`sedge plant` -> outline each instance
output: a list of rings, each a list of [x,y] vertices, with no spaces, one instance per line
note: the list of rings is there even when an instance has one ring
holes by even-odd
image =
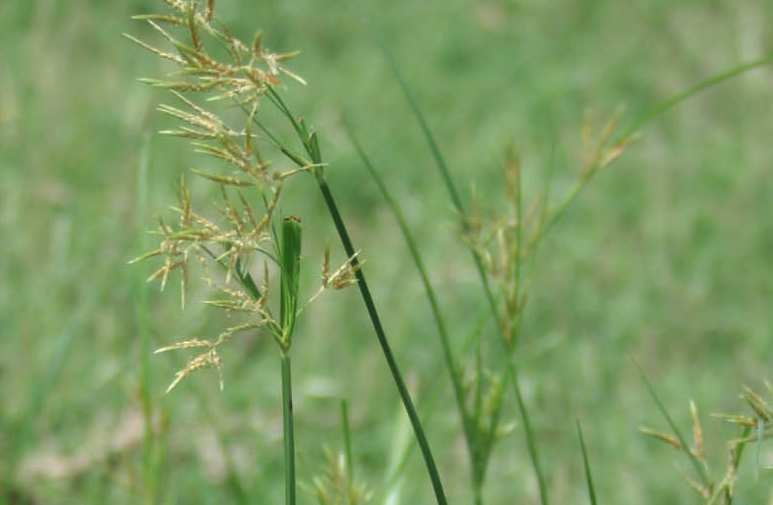
[[[259,31],[250,45],[242,42],[220,26],[214,12],[214,1],[165,0],[170,13],[139,15],[172,46],[166,50],[126,34],[128,38],[163,59],[173,62],[179,69],[163,79],[142,79],[144,83],[170,90],[185,108],[162,105],[159,110],[180,120],[180,127],[162,133],[192,140],[196,151],[226,163],[232,170],[231,174],[192,169],[193,174],[219,184],[222,200],[218,210],[224,224],[219,224],[192,209],[190,192],[182,182],[178,194],[179,227],[174,227],[159,219],[160,246],[132,261],[161,257],[164,261],[148,280],[160,279],[162,290],[171,272],[179,270],[181,281],[181,302],[184,307],[191,260],[200,263],[206,279],[222,296],[206,303],[213,307],[246,315],[244,323],[227,328],[214,339],[190,338],[164,347],[155,352],[185,349],[199,350],[176,375],[168,391],[194,372],[206,368],[215,368],[223,386],[223,367],[218,349],[238,333],[264,331],[272,335],[281,353],[285,452],[286,504],[295,503],[295,484],[290,362],[291,335],[301,306],[297,300],[298,266],[300,251],[300,223],[291,217],[283,220],[280,239],[274,229],[275,215],[283,183],[297,174],[308,172],[314,175],[349,259],[331,274],[326,253],[320,291],[357,284],[393,378],[419,443],[439,505],[447,502],[434,460],[409,393],[393,355],[348,232],[325,179],[317,135],[290,111],[279,93],[281,75],[301,83],[306,82],[283,64],[295,54],[276,54],[264,49]],[[264,99],[274,105],[288,121],[302,144],[302,154],[281,143],[257,115],[259,101]],[[245,112],[244,126],[234,127],[219,114],[189,98],[191,94],[206,95],[208,105],[218,102],[238,106]],[[276,170],[257,148],[255,126],[294,167]],[[269,305],[269,259],[280,269],[279,317],[275,317]],[[253,261],[258,254],[264,258],[263,280],[259,286],[252,273]],[[263,204],[262,213],[256,212],[246,189],[253,189]],[[212,44],[227,53],[227,61],[212,55]],[[213,265],[221,271],[220,279],[212,274]]]

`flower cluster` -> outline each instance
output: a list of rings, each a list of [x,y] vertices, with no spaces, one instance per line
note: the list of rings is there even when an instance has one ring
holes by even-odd
[[[162,348],[155,352],[179,349],[200,349],[201,353],[192,357],[177,374],[169,390],[198,369],[217,368],[222,388],[222,361],[217,348],[236,333],[263,328],[269,332],[284,351],[288,350],[295,316],[304,308],[296,304],[297,288],[291,293],[286,290],[289,271],[282,261],[296,262],[300,256],[300,223],[295,221],[281,230],[297,234],[292,251],[284,251],[275,228],[275,215],[284,182],[291,176],[318,167],[310,163],[297,163],[291,168],[274,168],[257,147],[255,125],[270,142],[276,144],[275,137],[256,118],[259,100],[265,97],[272,101],[272,89],[281,85],[280,76],[285,75],[302,84],[304,80],[284,67],[283,63],[296,54],[276,54],[263,48],[259,32],[249,46],[219,27],[213,11],[214,1],[182,0],[163,0],[172,10],[167,14],[152,14],[134,17],[148,23],[172,47],[166,50],[131,36],[127,37],[149,51],[175,64],[178,68],[163,79],[142,79],[146,84],[170,90],[184,107],[161,105],[159,110],[179,121],[179,126],[160,133],[189,139],[197,152],[225,163],[231,170],[227,174],[194,169],[190,172],[219,185],[221,198],[217,207],[219,219],[210,219],[192,209],[190,192],[183,180],[178,191],[178,205],[172,209],[179,215],[179,224],[172,225],[160,219],[156,234],[160,236],[160,245],[131,262],[162,256],[164,262],[147,280],[160,279],[162,289],[166,286],[169,274],[180,271],[182,304],[184,308],[192,258],[202,267],[205,281],[219,292],[219,298],[205,302],[210,306],[247,315],[245,323],[227,328],[215,338],[190,338]],[[322,284],[315,297],[328,288],[339,289],[352,284],[355,270],[351,258],[331,274],[327,252],[323,263]],[[281,314],[275,318],[269,307],[269,261],[276,263],[282,279]],[[243,109],[245,122],[237,128],[211,109],[219,103]],[[256,254],[263,259],[262,279],[257,283],[252,273]],[[208,50],[212,42],[225,49],[227,62]],[[206,108],[189,97],[198,94],[207,104]],[[259,212],[251,202],[257,197],[263,204]],[[222,271],[220,277],[209,274],[212,267]]]

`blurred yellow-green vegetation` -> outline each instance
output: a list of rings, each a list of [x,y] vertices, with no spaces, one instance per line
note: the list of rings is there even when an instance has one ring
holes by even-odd
[[[226,389],[220,393],[215,372],[198,373],[164,396],[183,356],[151,356],[149,383],[158,438],[155,475],[148,477],[140,388],[143,334],[158,348],[184,338],[217,332],[226,316],[201,304],[208,291],[195,280],[183,312],[175,281],[162,293],[144,282],[152,265],[126,265],[151,246],[157,215],[169,215],[180,173],[209,164],[182,141],[155,134],[172,123],[155,109],[174,97],[136,81],[170,69],[121,35],[122,31],[153,40],[151,29],[130,16],[164,9],[159,1],[31,0],[0,3],[0,341],[0,504],[144,504],[148,479],[158,480],[158,504],[238,503],[234,475],[252,503],[279,503],[283,494],[280,392],[276,350],[267,337],[240,336],[223,353]],[[773,51],[773,3],[745,0],[619,2],[612,0],[363,0],[353,10],[347,2],[219,0],[219,17],[247,41],[261,27],[267,47],[278,52],[302,51],[288,66],[308,81],[307,87],[289,81],[283,96],[318,131],[329,181],[354,238],[399,363],[413,385],[419,414],[425,412],[425,392],[439,379],[433,418],[426,428],[451,503],[471,503],[464,446],[426,296],[398,228],[340,124],[344,113],[405,213],[424,257],[457,346],[487,309],[470,256],[461,244],[452,208],[421,133],[385,61],[366,30],[377,32],[393,55],[434,131],[455,179],[468,201],[471,187],[489,210],[502,204],[500,168],[506,144],[516,143],[521,151],[527,200],[539,194],[553,166],[551,193],[557,202],[571,187],[581,164],[582,128],[588,109],[603,120],[624,104],[623,126],[673,95],[710,76]],[[770,376],[773,332],[773,69],[764,66],[704,91],[645,126],[642,138],[614,165],[598,174],[553,229],[527,271],[530,295],[517,352],[521,380],[554,503],[586,503],[584,475],[573,419],[580,417],[601,503],[695,503],[696,497],[671,464],[689,467],[682,455],[637,433],[640,424],[667,429],[629,358],[637,360],[682,428],[689,433],[689,399],[694,400],[702,418],[709,457],[721,469],[733,428],[708,414],[741,411],[740,385],[758,386]],[[323,447],[342,448],[338,398],[349,398],[357,473],[378,492],[403,412],[355,289],[328,294],[306,310],[295,331],[294,361],[296,434],[299,479],[309,483],[325,460]],[[303,292],[314,292],[326,242],[340,261],[344,256],[311,177],[297,177],[286,187],[281,213],[298,215],[304,222]],[[503,415],[517,426],[495,449],[485,492],[486,503],[538,503],[537,489],[515,409],[510,400]],[[750,458],[741,466],[738,504],[770,500],[769,475]],[[433,503],[420,455],[413,454],[403,480],[403,503]],[[209,186],[189,176],[194,197],[206,205]],[[497,353],[496,332],[487,324],[484,347]],[[771,451],[763,444],[760,463],[771,465]]]

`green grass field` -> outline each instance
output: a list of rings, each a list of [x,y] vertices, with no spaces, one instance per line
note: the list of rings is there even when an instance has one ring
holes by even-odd
[[[268,337],[241,336],[224,350],[225,390],[220,393],[215,371],[202,371],[164,394],[185,356],[145,352],[188,337],[218,333],[226,317],[199,302],[208,298],[202,283],[194,283],[182,312],[176,275],[164,293],[145,281],[153,265],[126,265],[157,240],[145,233],[169,210],[181,172],[209,164],[182,141],[155,133],[174,124],[155,109],[173,97],[136,81],[170,69],[121,35],[122,31],[154,40],[151,30],[130,16],[164,9],[154,0],[119,2],[38,0],[0,5],[0,315],[0,504],[148,504],[148,484],[156,485],[155,504],[282,503],[283,495],[282,411],[277,351]],[[366,31],[378,32],[405,76],[468,203],[472,189],[492,211],[502,205],[500,168],[506,145],[515,143],[521,151],[526,200],[539,196],[552,166],[551,201],[556,204],[570,189],[579,171],[584,114],[591,109],[600,122],[624,105],[623,127],[664,100],[708,77],[773,51],[773,4],[748,0],[670,2],[458,0],[356,2],[356,13],[345,3],[218,1],[219,16],[246,40],[261,27],[266,45],[277,52],[302,51],[288,66],[309,84],[288,83],[283,96],[319,133],[328,179],[357,246],[398,361],[413,387],[419,415],[434,411],[426,427],[450,503],[472,503],[465,448],[426,295],[397,224],[346,135],[340,117],[345,116],[402,208],[426,262],[457,349],[487,309],[472,260],[459,239],[457,220],[425,141],[384,57]],[[733,427],[709,414],[743,412],[742,384],[764,392],[773,352],[773,86],[773,67],[767,65],[711,87],[647,124],[618,162],[597,174],[557,224],[528,268],[529,294],[516,355],[522,388],[541,454],[552,504],[588,503],[574,417],[581,419],[600,504],[700,503],[674,466],[690,471],[687,457],[637,432],[640,425],[668,430],[631,360],[637,361],[684,432],[690,433],[689,399],[697,404],[715,477],[721,479]],[[403,411],[356,290],[331,293],[309,307],[295,331],[294,390],[298,479],[308,484],[324,465],[324,447],[342,451],[339,399],[349,399],[355,469],[382,504],[387,459],[398,443]],[[516,426],[495,448],[484,493],[486,504],[540,503],[517,411],[508,392],[502,421]],[[303,294],[314,292],[326,242],[338,263],[345,257],[311,176],[299,176],[286,186],[281,211],[304,220]],[[757,468],[753,447],[741,467],[736,505],[771,501],[770,471]],[[403,474],[401,504],[435,503],[418,450],[414,451]],[[148,386],[158,434],[148,452],[143,425],[143,360],[149,363]],[[483,331],[483,352],[498,366],[496,331],[488,320]],[[187,177],[195,198],[205,203],[215,193],[199,179]],[[760,466],[773,465],[770,443],[761,445]],[[301,490],[299,503],[315,503],[313,496]]]

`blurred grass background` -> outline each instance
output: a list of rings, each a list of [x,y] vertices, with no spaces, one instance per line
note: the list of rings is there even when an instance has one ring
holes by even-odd
[[[140,372],[142,332],[148,332],[154,349],[182,337],[211,334],[223,325],[221,313],[197,304],[205,292],[194,289],[189,306],[181,313],[176,283],[163,293],[143,282],[150,267],[125,265],[155,239],[143,235],[174,200],[174,185],[185,168],[205,166],[184,143],[154,134],[168,124],[154,108],[171,97],[136,82],[137,77],[157,75],[166,68],[119,34],[152,35],[130,15],[158,11],[161,2],[142,0],[119,2],[38,0],[0,3],[0,226],[5,250],[0,257],[0,471],[15,484],[2,492],[8,503],[141,503],[144,497]],[[582,464],[572,419],[581,418],[602,503],[693,503],[696,498],[671,465],[678,454],[636,433],[640,423],[666,429],[628,359],[638,360],[681,425],[689,429],[688,399],[697,401],[718,478],[724,467],[723,443],[734,431],[707,414],[742,409],[737,393],[743,383],[758,387],[770,373],[773,325],[772,71],[768,66],[702,92],[647,127],[644,138],[590,184],[544,244],[534,265],[520,349],[523,387],[537,433],[554,503],[585,503]],[[748,0],[668,2],[459,0],[404,1],[365,0],[356,4],[394,54],[436,134],[459,186],[476,190],[493,209],[498,201],[503,145],[514,140],[522,151],[529,194],[536,195],[554,163],[553,195],[559,199],[576,177],[584,111],[590,107],[603,119],[624,103],[628,122],[666,98],[719,71],[763,55],[773,49],[773,4]],[[306,0],[252,3],[220,0],[219,15],[244,39],[262,27],[270,49],[303,52],[290,66],[309,81],[309,86],[288,85],[288,101],[320,131],[329,180],[352,229],[401,366],[414,377],[422,413],[422,397],[442,363],[423,291],[395,223],[344,134],[339,117],[344,111],[407,214],[459,343],[485,308],[470,259],[454,232],[454,217],[425,144],[386,64],[349,7]],[[152,403],[162,429],[159,503],[238,503],[226,477],[230,463],[253,503],[278,503],[282,495],[280,389],[275,347],[243,337],[226,352],[226,390],[220,394],[213,374],[200,373],[166,396],[162,394],[183,356],[150,358]],[[308,482],[322,461],[322,444],[340,448],[338,397],[350,398],[357,469],[378,490],[400,406],[355,290],[327,295],[302,317],[294,353],[299,478]],[[470,503],[462,438],[446,382],[428,430],[451,503]],[[537,491],[519,428],[497,447],[486,492],[488,503],[537,503]],[[304,219],[307,265],[320,263],[325,242],[339,246],[311,180],[295,179],[281,209]],[[406,471],[405,503],[431,503],[430,487],[416,454]],[[753,457],[742,467],[740,504],[770,500],[766,478],[754,479]],[[147,182],[139,177],[143,148],[148,152]],[[318,273],[306,268],[306,287],[313,291]],[[191,180],[196,195],[206,199],[205,186]],[[142,190],[147,191],[147,208],[137,208]]]

